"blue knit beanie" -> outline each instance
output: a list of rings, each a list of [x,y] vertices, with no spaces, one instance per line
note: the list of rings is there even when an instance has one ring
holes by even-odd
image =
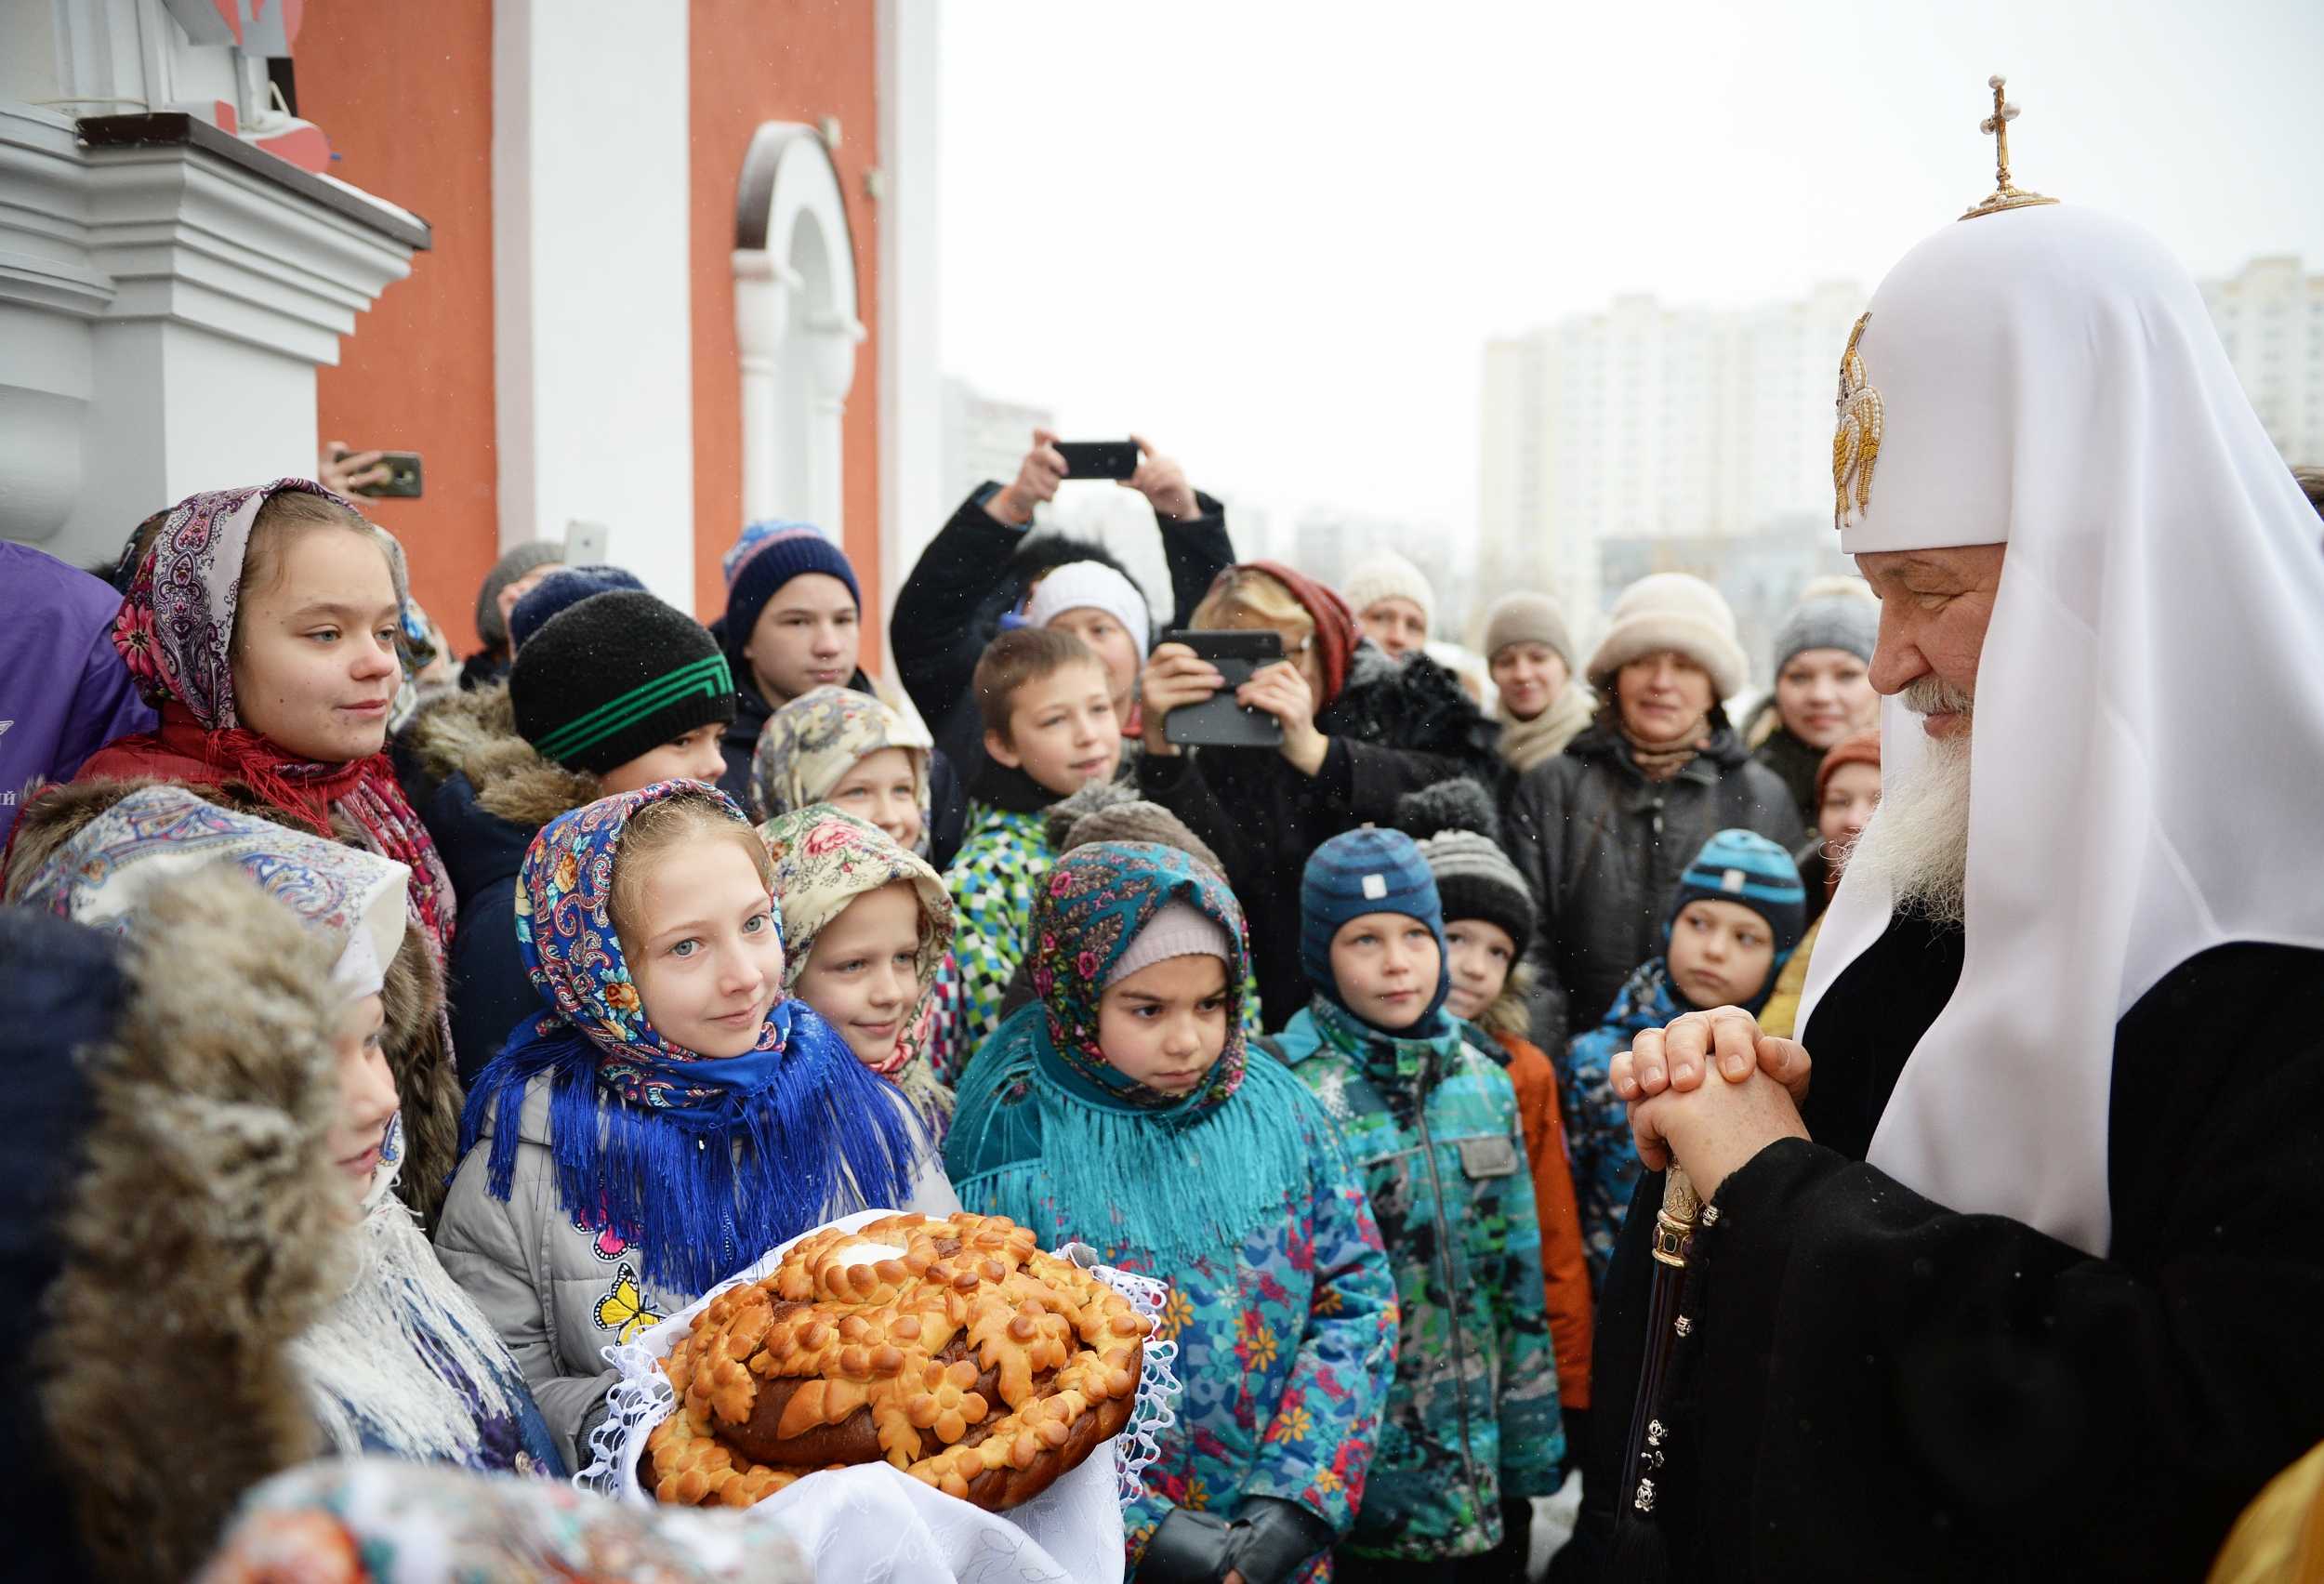
[[[721,561],[728,590],[722,632],[730,661],[739,678],[749,675],[741,658],[765,604],[791,579],[806,574],[824,574],[843,582],[861,613],[861,590],[853,569],[844,553],[817,528],[805,522],[769,519],[749,522]]]
[[[1679,914],[1692,902],[1707,900],[1737,904],[1760,915],[1768,924],[1776,944],[1775,969],[1780,970],[1798,944],[1805,929],[1805,891],[1794,861],[1779,844],[1746,829],[1731,828],[1715,833],[1688,865],[1665,920],[1667,942]]]
[[[1307,862],[1301,880],[1301,964],[1314,990],[1346,1010],[1329,958],[1332,938],[1349,920],[1371,913],[1400,913],[1426,925],[1437,941],[1441,962],[1446,958],[1442,907],[1434,877],[1415,841],[1402,832],[1366,827],[1342,833],[1319,846]],[[1416,1030],[1442,1007],[1449,989],[1449,976],[1441,967],[1433,995]]]
[[[556,614],[595,594],[614,590],[645,591],[645,586],[635,574],[619,566],[599,563],[560,569],[550,573],[517,601],[508,618],[508,633],[512,649],[520,645]]]

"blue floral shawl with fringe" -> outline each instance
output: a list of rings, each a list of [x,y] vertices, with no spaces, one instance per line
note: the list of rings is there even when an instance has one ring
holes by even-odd
[[[1280,1214],[1293,1185],[1303,1187],[1310,1157],[1295,1112],[1269,1082],[1254,1083],[1241,1017],[1249,947],[1242,909],[1221,879],[1183,851],[1150,843],[1095,843],[1063,854],[1041,883],[1027,944],[1037,1000],[1006,1018],[979,1049],[959,1095],[945,1163],[964,1203],[982,1202],[994,1174],[1023,1171],[1041,1178],[1039,1197],[1053,1197],[1062,1221],[1095,1245],[1143,1250],[1159,1269],[1238,1249],[1253,1228]],[[1099,1038],[1099,1002],[1113,966],[1157,912],[1173,900],[1186,902],[1225,928],[1231,943],[1225,1048],[1201,1086],[1183,1096],[1164,1093],[1132,1080],[1106,1061]]]
[[[548,1010],[519,1029],[478,1078],[462,1117],[463,1155],[491,1125],[488,1189],[500,1199],[509,1197],[525,1086],[548,1076],[550,1140],[563,1206],[630,1241],[650,1280],[698,1293],[780,1242],[825,1220],[851,1187],[865,1205],[902,1205],[910,1198],[917,1161],[929,1146],[889,1085],[855,1059],[840,1036],[799,1001],[777,999],[751,1051],[713,1060],[668,1042],[650,1023],[608,911],[621,836],[639,810],[670,798],[701,799],[750,832],[733,799],[698,782],[667,781],[570,811],[543,828],[525,855],[514,903],[520,952]],[[780,912],[771,895],[768,909],[780,937]]]

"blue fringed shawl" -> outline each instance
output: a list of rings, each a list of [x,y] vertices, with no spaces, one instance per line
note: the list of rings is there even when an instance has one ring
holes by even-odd
[[[774,1010],[790,1024],[779,1045],[734,1058],[684,1063],[685,1082],[712,1089],[707,1098],[688,1106],[649,1107],[631,1102],[601,1081],[600,1049],[567,1022],[550,1013],[522,1029],[479,1077],[463,1112],[462,1155],[490,1128],[487,1189],[505,1202],[511,1192],[522,1103],[531,1081],[546,1075],[549,1087],[549,1138],[562,1206],[588,1224],[608,1226],[638,1249],[644,1275],[666,1288],[697,1294],[786,1239],[850,1208],[905,1204],[911,1196],[918,1160],[931,1148],[891,1086],[862,1065],[836,1032],[801,1003],[781,1002]]]

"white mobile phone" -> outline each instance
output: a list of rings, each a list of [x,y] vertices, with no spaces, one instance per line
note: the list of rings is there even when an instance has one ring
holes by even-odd
[[[572,519],[568,523],[564,542],[563,563],[568,566],[600,564],[606,562],[610,530],[606,524]]]

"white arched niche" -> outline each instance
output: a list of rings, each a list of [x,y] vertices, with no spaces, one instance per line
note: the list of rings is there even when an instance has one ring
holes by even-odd
[[[805,124],[768,122],[757,128],[746,154],[739,185],[736,245],[733,257],[740,368],[744,519],[784,518],[812,522],[837,544],[843,537],[843,414],[865,330],[857,316],[857,287],[852,239],[838,178],[821,133]]]

